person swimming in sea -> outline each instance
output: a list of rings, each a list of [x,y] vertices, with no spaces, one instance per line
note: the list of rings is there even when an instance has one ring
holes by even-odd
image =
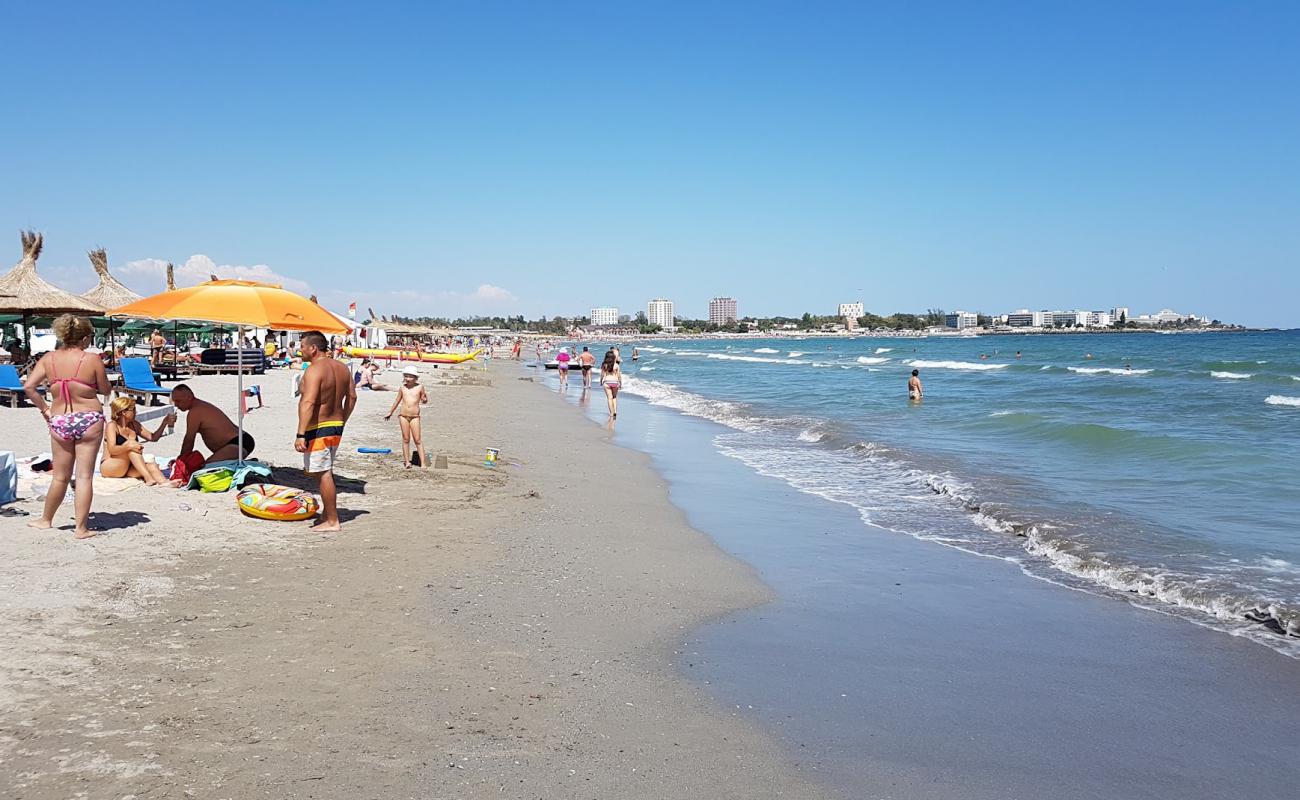
[[[918,401],[923,398],[923,389],[922,384],[919,378],[919,370],[913,368],[908,384],[908,390],[909,400]]]

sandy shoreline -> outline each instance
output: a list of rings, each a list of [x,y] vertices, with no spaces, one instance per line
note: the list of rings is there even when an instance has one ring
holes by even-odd
[[[0,625],[8,657],[0,671],[0,782],[6,797],[733,797],[820,796],[772,739],[726,712],[676,673],[674,650],[703,620],[766,601],[768,592],[745,567],[687,525],[643,455],[607,444],[607,434],[518,375],[517,365],[499,362],[491,372],[430,372],[425,448],[449,456],[450,469],[404,474],[396,456],[383,460],[355,454],[356,445],[400,446],[395,424],[381,421],[392,395],[364,394],[345,441],[344,536],[309,535],[303,526],[240,518],[230,497],[137,488],[96,498],[97,522],[114,529],[88,542],[74,542],[69,531],[37,534],[12,517],[0,520]],[[295,463],[286,374],[264,377],[269,407],[248,417],[261,457],[278,465]],[[44,447],[35,411],[7,412],[5,446],[22,454]],[[231,408],[230,378],[191,381],[201,395]],[[480,466],[485,446],[502,448],[502,464],[493,471]],[[294,470],[277,470],[277,481],[295,484]],[[158,452],[174,451],[180,437],[170,437]]]

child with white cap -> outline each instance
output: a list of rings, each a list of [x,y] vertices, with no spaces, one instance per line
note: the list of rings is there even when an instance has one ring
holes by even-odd
[[[426,467],[421,436],[421,405],[428,403],[428,396],[423,386],[418,382],[419,373],[414,366],[408,366],[403,371],[403,384],[398,389],[393,406],[385,417],[388,421],[396,411],[399,415],[399,420],[403,441],[403,465],[409,469],[412,464],[412,439],[417,460],[421,467]]]

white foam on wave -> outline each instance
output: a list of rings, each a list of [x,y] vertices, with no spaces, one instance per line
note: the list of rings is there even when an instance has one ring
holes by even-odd
[[[739,361],[751,363],[784,364],[806,364],[810,362],[800,360],[772,358],[753,356],[743,356],[715,353],[710,353],[705,357],[718,360]]]
[[[799,351],[790,351],[787,356],[789,358],[797,358],[805,355],[806,353]],[[1297,380],[1300,380],[1298,377]]]
[[[1291,379],[1296,381],[1300,381],[1300,376],[1291,376]]]
[[[751,432],[763,430],[764,426],[745,413],[745,406],[727,401],[709,399],[680,389],[670,384],[625,375],[622,390],[642,397],[652,404],[670,408],[691,416],[707,419],[737,430]]]
[[[743,404],[707,399],[669,385],[628,377],[625,382],[626,391],[643,396],[652,403],[717,422],[742,433],[723,434],[714,440],[722,453],[746,463],[762,475],[780,478],[797,490],[855,507],[866,523],[982,556],[1017,562],[1028,575],[1055,583],[1061,583],[1014,552],[1029,553],[1054,569],[1087,583],[1062,583],[1076,589],[1092,590],[1086,584],[1118,592],[1120,597],[1137,596],[1219,620],[1230,633],[1247,636],[1292,657],[1300,657],[1293,638],[1279,637],[1261,627],[1262,621],[1295,637],[1300,635],[1300,616],[1283,601],[1207,584],[1201,576],[1136,564],[1111,562],[1106,553],[1091,551],[1085,543],[1051,533],[1057,526],[1014,522],[982,506],[973,486],[945,472],[936,474],[908,468],[888,458],[869,473],[879,492],[864,493],[860,481],[842,479],[854,466],[841,460],[841,454],[861,456],[876,464],[875,445],[855,445],[840,452],[806,451],[783,444],[733,438],[800,426],[792,438],[807,443],[823,442],[830,434],[824,422],[799,418],[757,419]],[[889,512],[901,502],[919,500],[913,488],[919,483],[964,511],[976,529],[1000,535],[988,541],[971,539],[952,527],[921,531],[908,524],[897,527],[897,517]],[[1263,557],[1256,568],[1264,572],[1290,573],[1296,566],[1281,559]],[[1300,398],[1289,398],[1299,407]]]
[[[991,371],[1005,369],[1010,364],[997,364],[941,360],[936,361],[913,359],[903,361],[902,363],[919,368],[944,369],[979,371]]]
[[[1300,397],[1296,397],[1281,395],[1270,395],[1265,399],[1265,403],[1273,405],[1296,407],[1300,407]]]
[[[771,348],[758,348],[752,351],[755,353],[769,354],[773,354],[779,352],[778,350]]]
[[[679,356],[701,356],[709,359],[755,363],[806,365],[810,362],[786,358],[775,358],[759,356],[751,356],[703,351],[690,351],[684,350],[675,353]]]
[[[877,347],[874,352],[878,355],[884,353],[891,352],[894,348],[882,347]]]
[[[1220,379],[1240,380],[1253,378],[1253,374],[1249,373],[1241,373],[1226,371],[1211,371],[1210,374],[1213,378]]]
[[[1097,375],[1104,374],[1109,375],[1132,376],[1149,374],[1153,370],[1149,369],[1130,369],[1095,367],[1067,367],[1068,370],[1078,374],[1091,375]]]
[[[638,372],[650,372],[655,370],[655,367],[646,365],[640,368]]]
[[[639,348],[639,349],[647,352],[668,353],[673,352],[669,349],[655,346],[651,346],[647,345]]]
[[[856,359],[857,363],[869,365],[872,364],[882,364],[892,360],[888,357],[869,357],[863,356]]]
[[[988,416],[993,417],[1009,416],[1017,413],[1019,413],[1013,410],[998,410],[990,413]]]

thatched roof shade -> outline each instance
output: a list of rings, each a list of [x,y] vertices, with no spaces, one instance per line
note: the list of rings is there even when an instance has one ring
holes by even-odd
[[[43,245],[43,237],[38,233],[27,231],[21,233],[23,256],[19,263],[8,273],[0,278],[0,313],[29,313],[33,315],[51,315],[65,313],[80,313],[95,314],[102,310],[98,305],[49,284],[37,275],[36,264]]]
[[[104,310],[116,308],[139,300],[143,297],[128,289],[109,273],[105,249],[99,248],[88,253],[92,265],[100,280],[96,287],[82,295],[83,298],[99,306]]]

